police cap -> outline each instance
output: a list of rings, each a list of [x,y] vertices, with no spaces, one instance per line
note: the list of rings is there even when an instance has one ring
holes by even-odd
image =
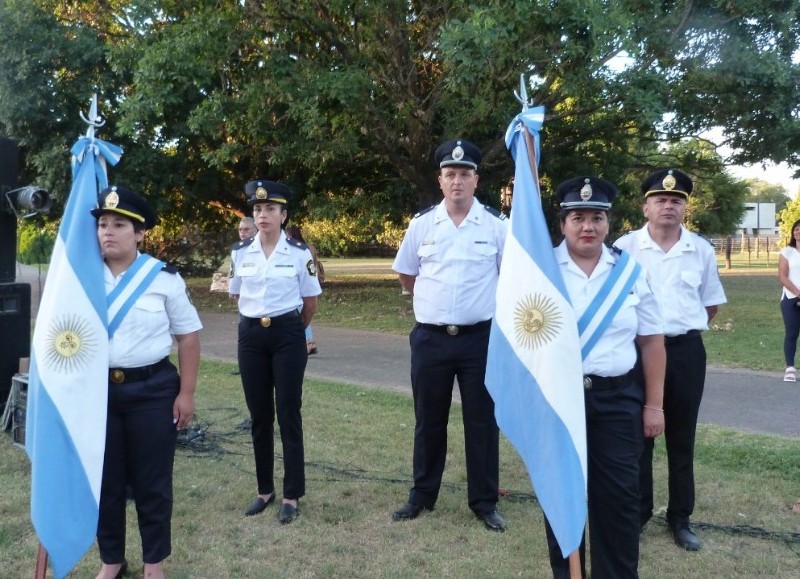
[[[156,213],[142,196],[127,188],[115,185],[102,190],[98,196],[98,206],[91,210],[91,214],[97,218],[106,213],[115,213],[127,217],[135,222],[143,223],[146,230],[157,225],[158,218]]]
[[[247,205],[252,206],[258,203],[274,203],[286,205],[291,198],[292,194],[290,189],[287,186],[277,182],[265,180],[253,180],[245,184],[245,194],[247,198]]]
[[[604,179],[595,177],[577,177],[566,180],[557,186],[556,193],[560,200],[561,209],[590,209],[609,210],[618,192],[617,188],[610,182]]]
[[[690,177],[678,170],[669,168],[657,171],[651,174],[643,183],[641,187],[642,192],[646,198],[654,194],[670,194],[688,199],[693,189],[693,183]]]
[[[482,157],[480,149],[474,144],[464,139],[458,139],[445,142],[438,147],[435,152],[435,158],[436,162],[440,168],[448,166],[465,166],[476,170],[481,161]]]

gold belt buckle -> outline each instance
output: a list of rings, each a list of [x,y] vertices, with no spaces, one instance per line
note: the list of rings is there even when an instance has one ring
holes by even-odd
[[[592,380],[590,376],[584,376],[583,381],[583,385],[585,390],[591,390],[592,388]]]
[[[115,369],[110,372],[110,379],[113,383],[118,384],[123,383],[125,379],[125,375],[122,369]]]
[[[260,319],[260,323],[262,327],[266,328],[270,327],[271,323],[271,319],[269,316],[265,316]]]
[[[447,333],[452,336],[454,336],[458,334],[459,333],[459,329],[457,325],[448,325],[446,328]]]

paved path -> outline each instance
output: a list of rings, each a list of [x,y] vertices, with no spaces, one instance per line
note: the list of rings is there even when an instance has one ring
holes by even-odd
[[[727,426],[749,431],[800,438],[800,421],[797,410],[800,397],[800,384],[787,384],[782,381],[782,372],[761,372],[712,366],[708,368],[705,394],[700,413],[700,422]],[[409,372],[410,366],[410,352],[407,337],[376,332],[340,329],[315,325],[314,331],[319,353],[310,357],[306,375],[310,377],[373,387],[383,387],[410,394]],[[202,338],[204,356],[224,360],[236,360],[236,315],[211,312],[200,314],[205,327]]]
[[[708,370],[705,393],[700,412],[700,421],[749,431],[792,437],[800,437],[800,419],[798,415],[800,396],[800,383],[790,384],[782,382],[782,373],[744,370],[712,366]],[[315,325],[313,327],[320,354],[310,357],[306,375],[310,377],[371,387],[381,387],[410,394],[409,374],[410,352],[407,337],[376,332],[351,330]],[[204,357],[232,361],[236,360],[236,314],[204,313],[200,314],[205,327],[201,337]],[[20,266],[18,281],[32,284],[32,310],[36,311],[38,291],[43,282],[35,268]]]

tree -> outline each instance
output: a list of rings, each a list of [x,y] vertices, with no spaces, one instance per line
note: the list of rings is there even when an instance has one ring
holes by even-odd
[[[62,152],[80,127],[75,115],[88,101],[88,87],[99,90],[108,123],[102,135],[125,146],[126,154],[116,175],[160,200],[163,214],[201,229],[214,228],[219,207],[243,211],[242,183],[253,177],[280,178],[295,188],[298,200],[361,193],[364,203],[386,207],[386,218],[398,221],[401,215],[440,199],[431,154],[439,142],[460,134],[476,142],[484,152],[479,194],[494,200],[513,174],[502,133],[519,106],[512,93],[524,72],[535,104],[546,105],[541,171],[542,188],[549,205],[554,184],[577,173],[604,176],[632,193],[643,174],[666,163],[658,151],[721,126],[724,143],[736,151],[724,163],[771,161],[800,165],[800,65],[793,61],[800,41],[800,4],[789,0],[622,0],[545,2],[541,0],[387,0],[381,3],[364,0],[181,0],[0,0],[0,22],[23,52],[6,42],[0,49],[0,130],[27,146],[29,174],[42,175],[64,165]],[[681,167],[695,176],[700,191],[714,186],[699,159],[687,157]],[[730,230],[735,206],[712,227]],[[299,200],[291,209],[302,216],[308,209]]]
[[[792,237],[792,227],[796,222],[800,221],[800,196],[799,196],[788,202],[786,206],[778,215],[780,234],[783,244],[788,244]]]
[[[774,203],[776,215],[785,208],[791,200],[786,190],[783,186],[774,184],[757,179],[746,179],[745,183],[749,189],[747,201],[751,202],[766,203]]]

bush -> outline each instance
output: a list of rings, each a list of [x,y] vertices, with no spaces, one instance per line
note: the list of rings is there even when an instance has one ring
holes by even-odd
[[[374,194],[368,201],[365,190],[358,189],[346,195],[327,192],[309,194],[304,201],[304,210],[301,218],[295,219],[307,241],[314,244],[320,256],[335,257],[357,256],[369,254],[378,247],[388,253],[396,251],[399,246],[411,215],[404,213],[404,218],[396,215],[401,211],[393,208],[398,204],[384,194]]]
[[[29,265],[34,264],[45,264],[49,262],[52,254],[56,238],[56,233],[52,227],[43,226],[34,222],[24,221],[18,227],[17,260],[21,263]]]

